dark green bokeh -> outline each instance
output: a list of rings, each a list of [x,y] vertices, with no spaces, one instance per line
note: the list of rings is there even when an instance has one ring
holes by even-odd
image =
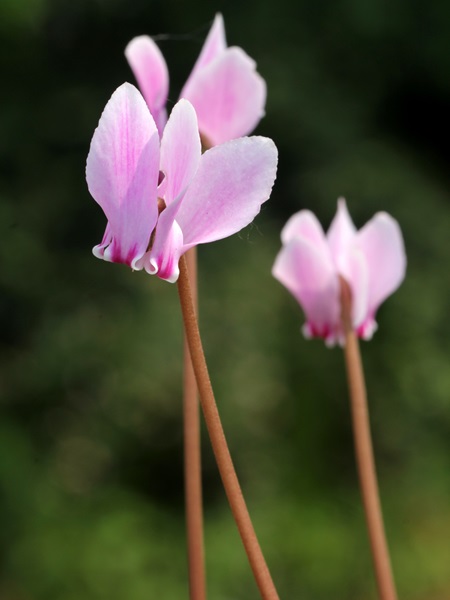
[[[266,556],[283,599],[376,598],[355,472],[342,353],[301,338],[302,312],[270,274],[283,223],[297,209],[312,208],[327,227],[335,211],[337,196],[344,195],[358,227],[379,210],[387,210],[402,224],[409,261],[405,285],[379,310],[379,330],[370,344],[363,344],[377,460],[387,528],[401,598],[433,600],[449,598],[450,454],[449,286],[450,230],[447,122],[450,93],[450,9],[447,1],[385,0],[198,2],[193,5],[145,0],[2,0],[0,7],[0,309],[1,313],[0,380],[0,510],[1,550],[0,598],[7,600],[123,600],[187,598],[183,509],[181,411],[181,327],[175,286],[92,258],[90,248],[100,241],[106,220],[85,189],[84,170],[90,139],[108,97],[125,80],[134,82],[122,52],[128,40],[141,33],[156,35],[171,72],[170,104],[174,104],[217,10],[224,13],[229,43],[239,45],[255,58],[268,86],[267,114],[257,132],[274,138],[280,150],[279,178],[272,197],[253,226],[233,238],[200,249],[202,330],[211,373],[229,442]],[[237,536],[205,436],[204,465],[208,582],[211,599],[256,599],[258,595]]]

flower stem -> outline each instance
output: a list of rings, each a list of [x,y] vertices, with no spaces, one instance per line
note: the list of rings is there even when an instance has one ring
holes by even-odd
[[[238,480],[227,444],[214,396],[205,359],[191,293],[185,256],[180,259],[180,276],[178,282],[178,289],[185,330],[200,396],[200,401],[215,457],[229,503],[257,584],[263,600],[275,600],[279,598],[257,539]]]
[[[188,343],[185,335],[184,342],[183,410],[184,420],[184,456],[185,500],[189,583],[190,600],[206,600],[206,591],[204,551],[201,464],[201,447],[199,407],[197,387],[191,360]],[[197,263],[196,248],[193,248],[186,253],[186,260],[192,292],[193,311],[198,312],[197,285]]]
[[[341,277],[341,293],[342,321],[344,330],[345,344],[344,348],[350,396],[355,449],[362,497],[379,595],[381,600],[398,600],[393,577],[389,553],[384,527],[379,494],[371,436],[367,400],[366,388],[358,339],[352,325],[351,312],[351,291],[346,281]]]

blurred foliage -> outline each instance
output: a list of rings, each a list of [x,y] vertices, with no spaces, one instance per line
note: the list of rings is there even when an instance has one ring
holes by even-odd
[[[100,240],[106,221],[85,188],[84,167],[90,139],[104,105],[115,87],[132,77],[122,53],[127,41],[141,33],[155,34],[170,66],[173,104],[196,57],[216,10],[224,12],[229,43],[244,46],[268,82],[267,115],[257,131],[274,139],[280,150],[279,178],[272,198],[252,227],[234,237],[200,250],[201,321],[206,351],[224,424],[256,527],[283,599],[376,598],[355,472],[342,354],[301,338],[299,307],[270,275],[283,223],[297,209],[312,208],[327,227],[334,213],[336,197],[345,195],[358,227],[379,210],[388,210],[402,225],[409,259],[408,278],[379,313],[380,328],[371,343],[363,346],[385,517],[401,597],[413,600],[449,599],[450,394],[449,345],[450,184],[447,165],[450,153],[445,132],[450,95],[449,4],[443,0],[413,0],[263,1],[181,4],[146,0],[2,0],[0,7],[0,317],[0,487],[0,598],[7,600],[179,599],[187,597],[183,506],[181,410],[181,326],[175,286],[92,259],[90,248]],[[255,600],[257,593],[232,521],[205,435],[204,472],[209,597]]]

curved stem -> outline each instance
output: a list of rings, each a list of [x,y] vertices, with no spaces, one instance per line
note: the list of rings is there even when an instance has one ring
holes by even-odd
[[[262,598],[266,600],[275,600],[279,598],[257,539],[238,480],[227,444],[215,400],[205,359],[190,289],[186,260],[184,256],[180,259],[180,276],[178,282],[178,289],[185,330],[200,395],[200,401],[215,457],[228,500]]]
[[[345,344],[344,348],[350,396],[355,449],[362,497],[379,595],[381,600],[397,600],[397,597],[383,521],[371,436],[365,382],[358,340],[352,325],[351,312],[351,291],[346,281],[341,278],[341,291],[342,321],[344,330]]]
[[[206,600],[206,592],[203,523],[201,462],[201,444],[199,407],[197,387],[186,336],[184,340],[183,399],[184,435],[184,465],[187,544],[190,600]],[[197,274],[197,263],[196,248],[193,248],[186,253],[186,259],[192,292],[192,300],[195,312],[198,313]]]

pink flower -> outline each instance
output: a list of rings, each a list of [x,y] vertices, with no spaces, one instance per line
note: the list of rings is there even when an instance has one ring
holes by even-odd
[[[268,199],[276,176],[277,150],[271,139],[260,137],[240,138],[215,147],[201,154],[201,145],[195,111],[187,100],[180,100],[173,109],[164,131],[161,143],[156,125],[142,96],[133,85],[125,83],[115,91],[105,108],[93,137],[87,161],[86,174],[89,191],[106,215],[108,222],[102,242],[93,249],[94,256],[113,262],[124,263],[136,270],[144,269],[149,273],[171,282],[176,281],[179,273],[178,262],[181,255],[197,244],[214,241],[231,235],[250,223],[258,213],[262,203]]]
[[[217,14],[211,29],[195,65],[179,97],[189,100],[196,110],[200,132],[209,147],[246,135],[252,131],[264,115],[264,109],[266,98],[266,83],[256,71],[256,64],[240,47],[227,47],[223,19],[221,14]],[[166,117],[165,107],[168,95],[169,80],[167,67],[159,48],[149,36],[140,36],[132,40],[126,48],[125,54],[160,131],[162,130]]]
[[[384,300],[398,288],[405,276],[406,258],[402,235],[397,221],[385,212],[377,213],[363,228],[357,231],[350,217],[344,199],[339,199],[336,215],[326,235],[314,214],[307,210],[303,210],[290,217],[281,234],[283,246],[276,259],[272,273],[292,294],[303,308],[306,318],[303,330],[305,337],[323,337],[328,345],[343,343],[341,317],[339,276],[343,277],[349,285],[352,293],[352,316],[354,328],[362,339],[370,339],[377,328],[375,319],[376,311]]]

